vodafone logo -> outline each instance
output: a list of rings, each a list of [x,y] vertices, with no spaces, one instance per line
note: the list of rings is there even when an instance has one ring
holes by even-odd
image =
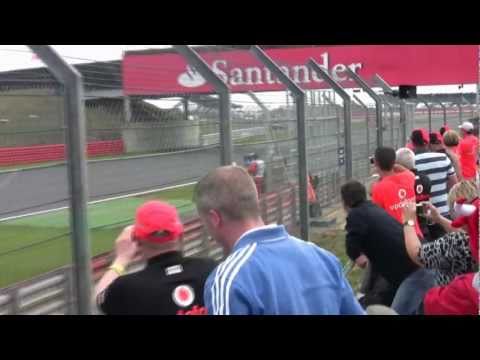
[[[417,194],[422,194],[423,192],[423,187],[420,183],[418,186],[417,184],[416,190]]]
[[[191,306],[195,299],[195,294],[193,288],[187,285],[181,285],[176,287],[172,293],[172,298],[176,305],[180,307],[186,307]]]
[[[182,73],[178,78],[178,83],[182,86],[190,88],[198,87],[202,86],[206,84],[206,80],[193,68],[187,65],[186,70],[186,72]]]
[[[404,189],[400,189],[398,193],[399,198],[402,200],[406,198],[407,194],[406,190]]]

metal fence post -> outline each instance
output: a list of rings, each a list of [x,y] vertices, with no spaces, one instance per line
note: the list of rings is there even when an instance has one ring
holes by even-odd
[[[471,118],[474,118],[475,116],[475,114],[474,109],[471,103],[462,95],[462,99],[463,103],[465,103],[470,109]]]
[[[427,103],[429,102],[423,101],[423,104],[427,107],[428,113],[428,119],[429,133],[433,132],[432,131],[432,107]]]
[[[324,100],[327,105],[330,105],[330,108],[334,108],[335,110],[336,127],[336,131],[337,149],[340,147],[341,142],[342,132],[340,128],[340,109],[339,105],[335,104],[331,99],[324,94],[323,97]],[[326,130],[323,131],[326,132]]]
[[[300,231],[302,240],[309,241],[309,219],[307,186],[308,176],[308,164],[306,148],[306,135],[305,112],[305,92],[279,68],[279,66],[258,46],[252,46],[251,50],[255,57],[271,71],[288,89],[295,97],[296,110],[297,114],[297,134],[299,178],[300,217]]]
[[[404,147],[407,142],[407,115],[406,102],[403,98],[400,102],[400,119],[401,139],[401,143]]]
[[[307,65],[329,84],[329,86],[343,99],[344,109],[343,107],[344,117],[344,124],[345,146],[345,163],[346,167],[345,172],[346,179],[347,181],[351,179],[353,175],[353,166],[352,137],[351,124],[352,120],[351,103],[351,99],[350,97],[340,84],[339,84],[322,68],[316,63],[314,59],[310,59]]]
[[[366,124],[366,145],[367,155],[369,158],[370,154],[370,136],[369,119],[369,115],[368,106],[362,101],[354,94],[353,93],[353,97],[357,102],[357,103],[365,109],[366,115],[366,120],[365,118]],[[367,160],[367,175],[370,171],[370,164]]]
[[[393,106],[389,103],[386,101],[383,102],[383,103],[387,109],[388,110],[385,110],[389,112],[389,116],[390,132],[391,146],[394,147],[394,123],[393,110]]]
[[[72,231],[74,272],[78,314],[87,315],[92,313],[91,303],[92,293],[91,258],[87,212],[88,191],[86,158],[85,154],[86,144],[86,129],[83,84],[81,75],[75,68],[66,62],[49,45],[28,45],[37,56],[46,64],[58,81],[64,84],[65,90],[65,122],[67,130],[66,142],[67,146],[68,174],[71,206],[70,219]]]
[[[461,124],[463,119],[463,112],[461,103],[457,103],[456,105],[458,106],[459,110],[459,124]]]
[[[181,55],[185,58],[187,62],[199,72],[201,76],[205,78],[214,88],[219,95],[220,105],[220,135],[221,157],[221,165],[228,165],[232,164],[233,156],[233,147],[231,121],[230,110],[230,90],[228,86],[210,67],[198,54],[197,52],[186,45],[173,45],[173,48]]]
[[[400,140],[402,144],[407,144],[407,122],[406,103],[404,99],[399,99],[400,123],[399,125],[400,129],[400,135],[401,139]],[[393,95],[393,90],[389,84],[379,75],[375,74],[373,77],[373,81],[379,86],[381,87],[384,92],[390,95]],[[393,114],[391,114],[392,120],[393,124]]]
[[[125,123],[130,123],[132,120],[131,101],[130,97],[129,96],[125,96],[123,102],[124,107],[124,111]]]
[[[447,111],[446,107],[442,102],[438,101],[436,102],[441,106],[443,114],[443,124],[444,126],[447,125]]]
[[[361,88],[374,100],[376,107],[376,116],[377,138],[377,147],[383,146],[383,114],[382,101],[379,95],[374,92],[362,78],[351,69],[347,67],[346,71],[348,75],[352,78],[357,85]]]

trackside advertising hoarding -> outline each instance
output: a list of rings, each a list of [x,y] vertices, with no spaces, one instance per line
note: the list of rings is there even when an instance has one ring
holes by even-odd
[[[346,74],[346,67],[350,68],[369,82],[376,72],[394,87],[402,84],[419,86],[428,85],[471,84],[478,83],[478,45],[376,45],[360,46],[343,46],[267,49],[266,53],[280,65],[283,71],[287,74],[304,89],[318,89],[327,88],[325,82],[306,66],[310,58],[315,59],[319,65],[326,69],[345,88],[356,87],[354,83]],[[124,91],[126,95],[153,95],[213,93],[213,89],[197,71],[188,65],[182,56],[173,53],[126,54],[123,60],[123,75]],[[234,50],[232,51],[203,51],[199,54],[229,86],[232,93],[276,91],[285,89],[274,76],[247,50]]]

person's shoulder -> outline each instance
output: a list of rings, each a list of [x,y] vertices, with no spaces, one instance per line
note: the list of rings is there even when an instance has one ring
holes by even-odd
[[[373,222],[378,223],[378,221],[382,222],[386,219],[395,219],[389,215],[385,210],[385,209],[375,204],[370,202],[356,212],[355,217],[360,220],[366,223],[370,223]]]
[[[129,273],[131,274],[126,274],[119,277],[112,282],[108,287],[105,292],[106,298],[110,299],[119,297],[123,297],[127,296],[131,293],[133,288],[137,286],[138,282],[138,273]]]
[[[327,250],[312,242],[308,242],[297,239],[300,241],[304,244],[305,247],[318,254],[322,257],[330,260],[337,261],[338,259],[333,253],[328,250]]]
[[[415,155],[415,160],[416,162],[424,160],[435,160],[440,159],[447,158],[447,155],[444,153],[434,152],[429,151],[421,153]]]
[[[353,217],[360,217],[368,213],[369,209],[376,208],[380,209],[380,207],[371,201],[369,200],[368,200],[350,209],[349,213],[348,211],[347,219]]]
[[[403,171],[399,173],[397,173],[391,176],[395,176],[398,179],[402,179],[415,180],[416,176],[412,171],[408,170],[407,171]]]
[[[337,256],[328,250],[327,250],[312,242],[308,242],[295,238],[293,238],[302,243],[304,248],[308,251],[310,251],[316,255],[316,259],[327,266],[327,267],[335,270],[336,271],[341,268],[341,263]]]
[[[136,285],[142,284],[142,280],[146,278],[145,277],[147,273],[147,269],[145,267],[144,269],[123,275],[115,280],[112,284],[113,285],[118,289],[116,290],[122,290],[127,289],[127,290],[133,286],[138,286]]]
[[[205,291],[212,291],[216,293],[225,291],[229,292],[234,289],[243,288],[249,288],[245,284],[251,276],[249,276],[257,270],[258,270],[255,262],[251,261],[257,247],[255,242],[237,250],[231,254],[211,271],[205,283]],[[251,274],[248,276],[244,275],[246,274]]]
[[[233,272],[237,275],[239,273],[248,268],[252,267],[252,260],[258,253],[258,244],[254,242],[237,249],[233,252],[225,259],[219,264],[215,268],[211,273],[209,277],[227,276]]]
[[[389,181],[388,177],[383,177],[377,181],[372,183],[372,190],[383,188],[390,180]]]

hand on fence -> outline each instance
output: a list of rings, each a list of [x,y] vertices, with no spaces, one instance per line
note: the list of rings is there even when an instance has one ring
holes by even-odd
[[[138,256],[138,245],[133,239],[133,225],[126,227],[118,237],[115,243],[115,248],[116,258],[115,262],[125,267],[127,267],[131,262],[135,261]]]

